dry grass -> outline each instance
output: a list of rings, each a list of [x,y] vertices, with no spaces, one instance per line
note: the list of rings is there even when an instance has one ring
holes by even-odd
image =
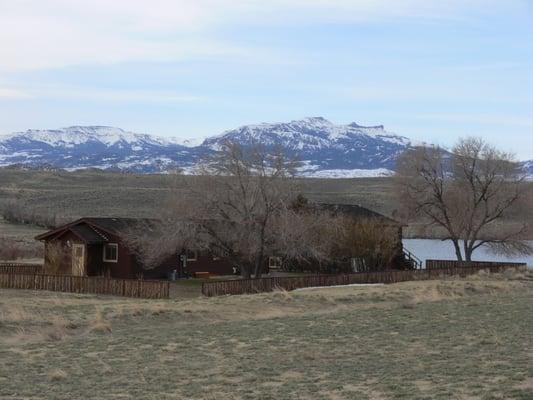
[[[4,290],[0,290],[0,354],[4,363],[0,363],[0,397],[69,399],[76,398],[239,399],[365,399],[532,398],[531,373],[528,368],[532,353],[531,339],[533,288],[529,272],[505,275],[481,275],[466,279],[402,283],[398,285],[327,288],[292,292],[280,291],[265,294],[175,301],[158,301]],[[24,336],[24,340],[12,340],[16,335]]]
[[[124,217],[158,217],[160,208],[167,202],[171,183],[176,184],[178,190],[185,190],[187,176],[143,175],[83,171],[71,172],[21,171],[0,168],[0,209],[15,201],[21,208],[37,215],[58,215],[58,223],[81,216],[94,215]],[[368,179],[301,179],[297,181],[298,190],[311,199],[316,201],[358,204],[399,219],[395,186],[392,178],[370,178]],[[410,225],[406,232],[406,236],[419,237],[441,237],[443,233],[418,221]],[[517,215],[514,220],[532,224],[529,213],[524,212],[528,217]],[[38,233],[29,232],[36,229],[28,226],[27,238],[31,238]]]
[[[111,325],[105,318],[101,309],[98,309],[95,314],[94,318],[90,321],[89,326],[89,331],[92,333],[110,333],[112,332]]]
[[[68,374],[64,371],[60,369],[56,369],[52,371],[51,371],[49,375],[50,380],[53,382],[55,382],[67,379],[68,378]]]

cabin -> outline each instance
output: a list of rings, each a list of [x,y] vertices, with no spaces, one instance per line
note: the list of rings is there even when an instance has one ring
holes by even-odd
[[[235,273],[234,265],[230,259],[216,256],[210,252],[187,250],[171,255],[154,268],[145,268],[125,239],[138,231],[140,236],[146,233],[146,228],[158,223],[157,220],[130,218],[82,218],[37,236],[37,240],[44,242],[45,248],[45,272],[53,274],[65,274],[81,276],[102,276],[116,278],[149,279],[167,279],[171,274],[177,277],[205,273],[212,275],[230,275]],[[397,255],[389,267],[400,269],[410,269],[416,267],[404,254],[402,243],[402,224],[373,211],[356,205],[313,203],[305,207],[316,207],[332,214],[340,214],[351,217],[347,221],[373,220],[379,222],[384,235],[389,235],[396,243]],[[276,255],[269,257],[264,271],[282,269],[298,271],[355,272],[364,270],[365,266],[357,265],[362,261],[347,253],[344,266],[318,266],[311,263],[306,265],[290,265],[287,269],[287,261]]]
[[[363,220],[375,223],[379,228],[382,236],[387,236],[395,248],[395,255],[392,260],[392,264],[386,268],[391,267],[395,269],[409,269],[418,268],[421,263],[411,254],[406,254],[403,247],[403,231],[404,225],[397,221],[382,214],[361,206],[352,204],[336,204],[320,203],[316,205],[334,215],[342,215],[348,217],[348,221],[355,223],[359,222]],[[354,262],[359,261],[352,258],[350,260],[350,270],[355,273],[358,269]]]
[[[82,218],[37,236],[35,239],[44,242],[45,248],[45,270],[50,273],[75,275],[80,276],[102,276],[119,278],[167,279],[172,272],[192,274],[203,272],[218,275],[228,275],[234,273],[233,266],[229,260],[217,257],[204,252],[190,251],[185,251],[181,254],[172,255],[155,268],[145,269],[125,240],[126,235],[145,228],[158,221],[147,219],[125,218]]]
[[[337,216],[344,217],[348,229],[359,229],[358,223],[365,221],[371,222],[379,231],[379,236],[386,238],[392,249],[392,260],[385,265],[380,263],[380,267],[384,269],[415,269],[421,267],[422,262],[413,255],[405,251],[403,247],[403,231],[404,225],[397,221],[384,215],[364,207],[353,204],[327,203],[309,203],[305,200],[295,206],[301,212],[321,210],[328,213],[333,216]],[[370,270],[373,268],[367,264],[364,259],[358,255],[355,249],[344,248],[343,253],[338,255],[338,260],[330,264],[326,265],[311,261],[305,262],[290,262],[289,270],[304,272],[344,273],[361,272]]]

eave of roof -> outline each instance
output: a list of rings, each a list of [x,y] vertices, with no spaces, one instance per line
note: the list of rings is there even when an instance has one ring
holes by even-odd
[[[134,227],[144,223],[153,223],[155,219],[129,218],[115,218],[111,217],[107,218],[103,217],[83,217],[39,235],[34,238],[37,240],[45,240],[52,237],[61,235],[72,227],[84,223],[88,225],[100,235],[105,234],[118,235],[129,228],[134,228]]]
[[[378,218],[388,222],[395,225],[401,226],[405,226],[405,225],[389,217],[370,209],[356,204],[336,203],[315,203],[320,207],[322,207],[336,211],[343,212],[357,212],[359,215],[372,218]]]

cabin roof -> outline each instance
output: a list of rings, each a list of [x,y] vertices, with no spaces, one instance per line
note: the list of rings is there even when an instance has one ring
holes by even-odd
[[[75,234],[79,238],[83,241],[88,244],[95,244],[107,242],[107,238],[103,235],[98,232],[90,226],[86,224],[80,224],[69,227],[65,232],[69,230]]]
[[[135,218],[109,217],[84,217],[39,235],[34,238],[38,240],[47,240],[61,236],[68,231],[72,232],[83,241],[87,243],[103,243],[108,241],[106,233],[120,236],[127,232],[144,231],[151,226],[155,225],[157,219]],[[380,220],[387,224],[402,226],[401,223],[372,210],[355,204],[323,203],[313,203],[319,208],[330,211],[334,213],[340,213],[356,217],[375,218]]]
[[[92,225],[98,227],[107,231],[111,233],[119,234],[129,230],[134,230],[141,227],[145,227],[147,225],[152,225],[156,221],[155,219],[137,218],[116,218],[94,217],[83,218],[83,220]]]
[[[356,217],[375,218],[387,223],[400,226],[403,225],[399,222],[382,214],[359,205],[353,204],[329,203],[316,203],[318,207],[330,211],[334,213],[340,213]]]
[[[105,233],[119,236],[126,232],[144,229],[148,226],[153,224],[155,220],[151,219],[129,218],[84,217],[39,235],[34,238],[37,240],[47,240],[53,238],[58,238],[69,230],[86,243],[101,243],[109,241]]]

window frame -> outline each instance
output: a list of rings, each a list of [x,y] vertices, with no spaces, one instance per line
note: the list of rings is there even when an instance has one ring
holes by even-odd
[[[105,243],[103,249],[103,262],[116,263],[118,263],[119,256],[118,251],[118,243]],[[106,256],[106,249],[109,247],[113,247],[115,250],[116,258],[114,259],[107,259]]]
[[[269,256],[268,261],[268,267],[274,269],[281,269],[282,267],[282,257],[276,256]],[[277,261],[276,265],[272,265],[272,260],[276,260]]]
[[[198,252],[195,250],[186,250],[186,257],[187,262],[193,262],[198,260]],[[192,254],[192,257],[190,257],[190,254]]]

